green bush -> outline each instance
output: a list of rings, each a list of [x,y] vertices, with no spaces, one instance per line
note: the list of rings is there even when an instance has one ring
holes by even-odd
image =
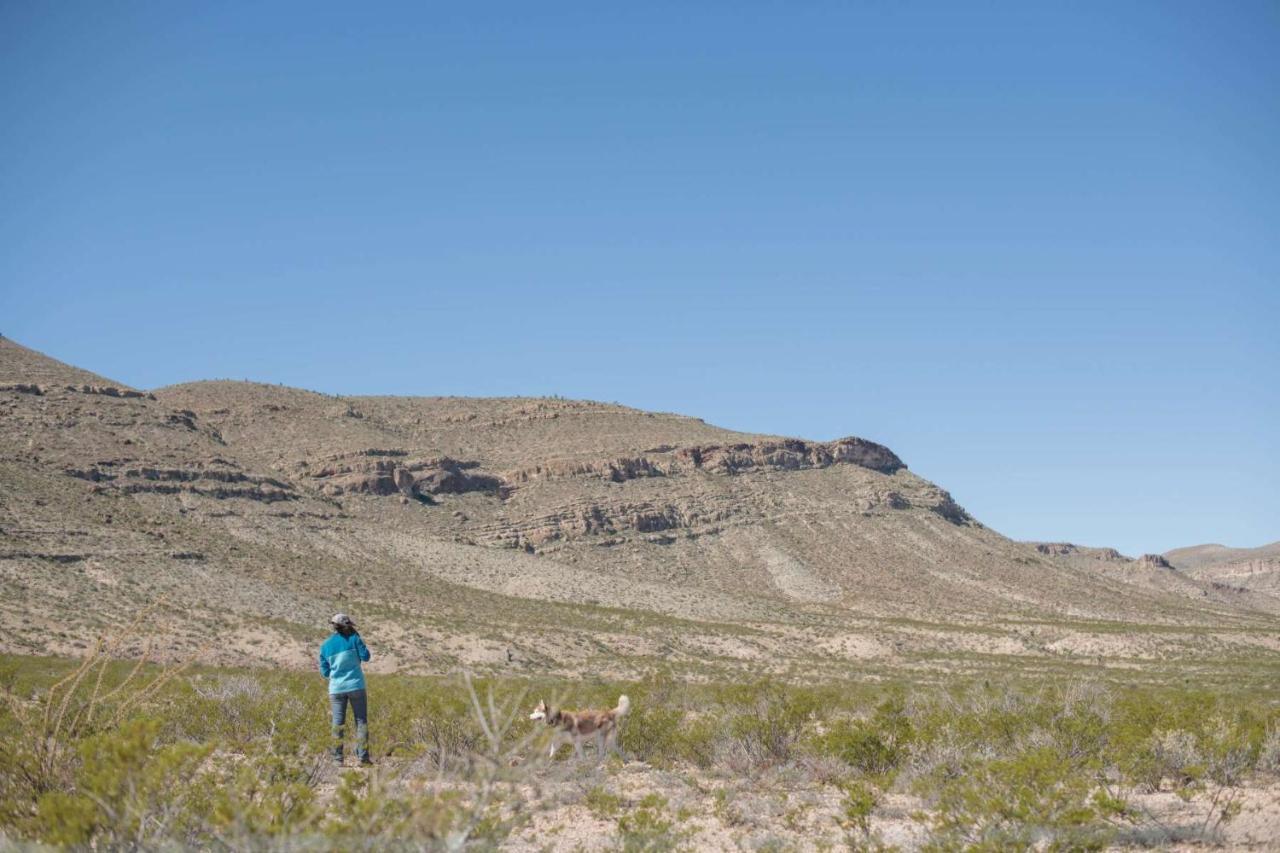
[[[706,716],[691,716],[680,709],[637,704],[622,727],[620,742],[625,755],[659,766],[670,766],[677,763],[688,763],[707,769],[714,761],[717,737],[720,729],[719,722]]]
[[[629,811],[618,818],[618,849],[624,853],[649,853],[653,851],[666,851],[676,849],[681,843],[683,834],[678,831],[666,811],[667,801],[659,795],[651,794],[643,798],[634,810]]]
[[[865,774],[880,776],[890,774],[898,768],[909,753],[914,735],[914,728],[902,700],[896,696],[882,702],[869,719],[838,719],[828,722],[825,730],[812,747],[817,753],[835,757]]]
[[[847,829],[855,830],[864,837],[870,835],[870,818],[879,801],[879,797],[874,789],[861,781],[851,781],[842,785],[841,814],[842,825]]]
[[[732,769],[746,772],[783,763],[791,759],[802,736],[812,723],[820,706],[816,697],[805,690],[788,691],[779,685],[766,683],[756,688],[754,699],[749,706],[731,715],[727,727],[729,738],[723,746],[725,760]]]
[[[315,789],[319,768],[318,760],[314,758],[309,762],[288,759],[274,754],[268,754],[232,765],[216,767],[205,774],[200,782],[213,792],[205,814],[207,825],[220,836],[247,839],[284,837],[308,831],[315,827],[323,813],[316,799]]]
[[[181,834],[188,828],[191,799],[200,797],[203,789],[189,783],[195,770],[209,755],[213,747],[182,743],[160,746],[155,739],[160,726],[155,720],[139,719],[125,723],[116,731],[90,736],[79,745],[80,762],[73,785],[67,790],[48,791],[39,798],[33,820],[26,829],[30,837],[59,846],[101,845],[106,846],[148,846]]]
[[[936,806],[931,821],[932,835],[925,849],[942,851],[963,850],[974,851],[1027,849],[1070,850],[1098,850],[1106,846],[1113,830],[1101,820],[1105,811],[1115,808],[1110,800],[1095,797],[1096,781],[1079,771],[1063,753],[1048,746],[1031,749],[1011,756],[973,763],[964,775],[944,782],[937,794]]]
[[[608,819],[616,817],[622,810],[625,804],[624,800],[619,796],[609,792],[601,786],[596,786],[587,792],[584,800],[588,808],[597,818]]]

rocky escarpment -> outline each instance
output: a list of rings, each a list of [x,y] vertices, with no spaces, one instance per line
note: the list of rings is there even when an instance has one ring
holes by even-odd
[[[233,463],[220,457],[202,461],[194,461],[183,466],[161,466],[132,459],[101,460],[83,468],[70,467],[63,470],[66,475],[94,483],[98,492],[114,491],[123,494],[155,494],[174,495],[183,493],[216,499],[245,499],[268,503],[296,500],[301,497],[290,483],[278,479],[246,473]]]
[[[1050,556],[1065,556],[1077,553],[1079,549],[1074,544],[1068,543],[1038,543],[1034,546],[1039,553]]]
[[[541,481],[588,478],[619,482],[648,477],[674,477],[698,471],[729,476],[756,471],[792,471],[825,467],[849,463],[887,474],[906,468],[899,458],[884,446],[856,438],[849,438],[827,443],[812,443],[799,440],[679,448],[671,447],[654,448],[637,455],[596,459],[552,460],[495,474],[481,470],[480,463],[443,456],[411,460],[404,449],[366,449],[333,456],[316,466],[301,460],[296,467],[325,495],[338,496],[344,494],[417,497],[482,491],[506,499],[518,487]],[[946,497],[938,503],[938,513],[953,520],[967,520],[967,515]]]
[[[1086,547],[1064,542],[1052,542],[1048,543],[1034,543],[1037,552],[1043,555],[1055,557],[1079,557],[1106,562],[1125,562],[1129,560],[1115,549],[1107,547],[1100,548]]]
[[[505,472],[504,479],[513,485],[543,479],[561,479],[579,477],[595,477],[618,482],[644,477],[676,476],[696,471],[730,475],[761,471],[790,471],[819,468],[840,464],[851,464],[888,474],[906,467],[899,457],[886,447],[860,438],[850,437],[824,443],[791,439],[727,445],[710,445],[687,447],[658,447],[633,456],[591,460],[554,460]]]
[[[1156,554],[1142,554],[1135,562],[1139,567],[1172,570],[1173,566],[1163,556]]]
[[[1280,558],[1257,558],[1219,564],[1204,570],[1200,570],[1200,574],[1207,576],[1230,577],[1244,577],[1269,573],[1280,573]]]
[[[443,494],[485,493],[505,504],[500,518],[448,524],[458,539],[475,544],[540,551],[558,544],[593,538],[599,546],[616,545],[635,535],[663,545],[673,541],[672,534],[688,539],[717,533],[725,526],[758,519],[759,509],[743,503],[740,496],[707,489],[696,481],[680,486],[681,479],[698,475],[736,477],[754,473],[802,471],[851,464],[888,476],[906,467],[896,455],[882,446],[855,437],[827,443],[781,440],[720,445],[660,446],[629,455],[551,460],[494,473],[485,471],[478,462],[442,457],[413,459],[405,449],[365,449],[329,457],[317,464],[297,463],[299,475],[325,495],[398,496],[430,503]],[[560,505],[534,515],[509,514],[514,494],[574,479],[619,484],[649,478],[671,479],[672,497],[659,501],[633,493],[617,499],[598,497]],[[976,523],[943,489],[914,487],[910,498],[886,480],[883,485],[866,484],[850,499],[861,514],[914,509],[927,510],[955,525]]]
[[[154,394],[115,386],[83,384],[79,385],[44,385],[36,383],[20,383],[0,384],[0,392],[6,391],[41,396],[57,391],[112,397],[126,399],[139,399],[156,400]]]
[[[388,496],[398,494],[407,498],[429,499],[435,495],[486,492],[501,498],[506,497],[507,487],[501,478],[478,470],[480,463],[443,457],[408,460],[406,451],[370,449],[336,456],[313,470],[306,462],[298,463],[322,493],[332,496],[355,494]]]

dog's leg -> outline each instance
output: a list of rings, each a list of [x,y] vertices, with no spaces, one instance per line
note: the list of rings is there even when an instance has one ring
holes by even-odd
[[[583,760],[585,757],[583,749],[583,739],[579,737],[575,737],[573,741],[576,755],[579,760]]]
[[[605,746],[608,736],[604,731],[597,731],[595,741],[595,745],[597,756],[597,763],[603,762],[605,756]]]

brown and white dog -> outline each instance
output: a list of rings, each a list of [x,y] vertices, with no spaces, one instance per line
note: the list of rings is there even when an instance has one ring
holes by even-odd
[[[607,747],[619,752],[619,729],[630,709],[630,699],[625,695],[620,695],[616,708],[604,710],[567,711],[551,707],[546,701],[540,701],[530,716],[530,720],[540,720],[553,729],[549,756],[553,756],[561,743],[572,743],[578,757],[583,758],[583,743],[594,736],[598,757],[603,758]]]

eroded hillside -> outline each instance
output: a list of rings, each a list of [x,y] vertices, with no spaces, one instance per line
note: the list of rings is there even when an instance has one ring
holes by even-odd
[[[0,585],[19,606],[0,614],[10,650],[77,651],[122,615],[162,596],[163,655],[184,655],[204,643],[219,661],[305,664],[327,613],[340,608],[359,613],[387,653],[379,665],[440,671],[461,664],[519,669],[626,673],[669,664],[689,671],[808,670],[990,665],[1008,660],[1049,668],[1089,660],[1270,655],[1278,599],[1261,592],[1211,594],[1212,584],[1139,574],[1115,561],[1074,559],[1008,540],[974,520],[941,488],[917,476],[887,447],[855,437],[825,442],[731,432],[689,417],[562,399],[336,397],[289,388],[241,382],[204,382],[147,391],[128,388],[0,339]]]

